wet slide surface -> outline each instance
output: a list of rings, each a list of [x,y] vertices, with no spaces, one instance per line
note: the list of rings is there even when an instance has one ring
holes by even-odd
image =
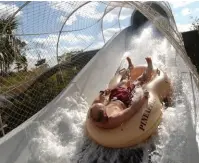
[[[198,145],[196,139],[196,134],[193,121],[193,101],[190,89],[190,81],[188,71],[181,58],[177,56],[175,50],[165,38],[151,25],[147,24],[141,30],[136,32],[130,27],[126,28],[106,44],[88,64],[83,69],[75,78],[68,87],[64,90],[51,102],[44,108],[30,119],[14,130],[9,133],[0,140],[0,152],[1,154],[0,163],[64,163],[68,162],[91,163],[104,163],[109,162],[113,163],[122,162],[153,162],[192,163],[199,162],[198,153]],[[136,147],[124,149],[108,149],[100,146],[88,139],[84,133],[84,124],[89,105],[101,89],[107,88],[108,83],[115,73],[119,66],[123,67],[127,66],[125,56],[130,56],[134,64],[145,64],[145,56],[151,56],[155,65],[163,70],[167,71],[174,84],[175,92],[174,106],[163,111],[163,120],[158,130],[157,135],[153,136],[147,143],[143,143]]]

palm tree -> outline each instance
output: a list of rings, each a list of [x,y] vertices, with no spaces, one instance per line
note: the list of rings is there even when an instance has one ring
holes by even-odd
[[[1,53],[0,64],[1,74],[5,73],[6,75],[9,70],[11,63],[12,65],[14,61],[17,57],[18,56],[22,55],[21,54],[22,49],[26,46],[26,43],[15,37],[13,32],[17,29],[19,24],[17,19],[15,18],[17,17],[6,16],[4,15],[0,17],[0,31],[1,35],[0,36],[0,55]],[[6,29],[4,31],[4,29],[6,25]]]
[[[18,70],[18,73],[20,69],[24,68],[23,69],[23,71],[27,71],[27,65],[28,67],[26,56],[22,55],[20,56],[18,56],[16,60],[16,64],[15,62],[16,66],[16,67],[14,68]]]
[[[17,29],[18,24],[16,18],[12,19],[11,16],[6,16],[4,15],[0,17],[0,33],[2,34],[0,38],[0,42],[1,46],[0,52],[2,53],[3,58],[2,69],[3,67],[3,72],[7,73],[8,70],[10,65],[14,60],[14,49],[11,42],[13,31],[13,30]],[[6,25],[7,23],[7,26],[5,30],[4,29]],[[6,33],[3,33],[4,32]]]
[[[16,67],[13,69],[17,69],[18,73],[22,67],[21,63],[19,62],[14,63],[16,64]]]
[[[26,71],[27,71],[27,69],[28,65],[26,56],[23,55],[21,59],[21,62],[23,66],[23,70]]]

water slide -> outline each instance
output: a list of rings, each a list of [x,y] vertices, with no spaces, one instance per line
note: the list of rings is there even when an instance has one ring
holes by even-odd
[[[154,162],[191,163],[195,163],[199,161],[197,133],[196,107],[199,103],[199,93],[197,85],[190,72],[189,65],[185,64],[182,58],[164,35],[158,31],[156,27],[150,23],[146,23],[135,31],[133,26],[127,27],[109,41],[79,73],[63,91],[54,99],[40,111],[18,127],[0,139],[0,163],[54,163],[77,162],[81,163],[102,162]],[[173,106],[168,108],[164,111],[163,121],[158,129],[157,135],[154,135],[149,141],[132,148],[118,149],[107,149],[96,144],[92,140],[88,139],[84,132],[84,124],[88,108],[92,101],[101,89],[106,88],[110,80],[118,69],[127,66],[125,59],[126,56],[130,56],[135,64],[145,64],[145,56],[151,56],[155,65],[166,71],[173,82],[175,98]]]

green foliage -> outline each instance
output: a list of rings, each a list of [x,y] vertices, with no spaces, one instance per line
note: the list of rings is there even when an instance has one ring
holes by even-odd
[[[0,18],[0,33],[6,32],[4,33],[9,34],[11,35],[13,32],[13,30],[17,29],[18,23],[18,22],[16,18],[12,18],[12,16],[10,15],[6,16],[8,15],[2,15]],[[4,31],[4,29],[6,25],[6,29]]]
[[[24,68],[23,69],[23,71],[27,71],[27,67],[28,65],[26,57],[27,56],[21,55],[17,57],[16,60],[16,64],[15,62],[16,66],[16,67],[14,68],[18,70],[18,73],[20,69]]]
[[[197,17],[193,18],[192,16],[191,19],[193,19],[192,26],[192,27],[194,30],[198,30],[199,32],[199,18]]]
[[[16,68],[18,71],[19,73],[19,71],[22,67],[21,63],[19,62],[14,63],[16,64],[15,70]]]
[[[59,64],[60,63],[62,63],[66,61],[71,62],[71,60],[72,56],[73,56],[79,53],[83,52],[83,50],[78,50],[80,51],[75,51],[67,52],[58,57]]]
[[[26,45],[26,43],[22,41],[13,34],[13,33],[18,27],[18,21],[15,17],[13,18],[10,16],[4,15],[0,17],[0,59],[0,74],[3,75],[7,74],[10,68],[10,64],[11,66],[15,60],[21,57],[22,59],[23,63],[20,62],[17,63],[17,70],[18,68],[18,71],[23,64],[24,70],[27,70],[27,61],[24,54],[25,53],[24,49]],[[24,62],[26,59],[26,63],[24,63]]]
[[[9,90],[14,87],[20,84],[23,84],[23,82],[27,82],[27,79],[30,79],[35,77],[38,72],[37,73],[37,69],[33,70],[35,71],[27,71],[29,72],[24,71],[14,72],[9,74],[9,76],[3,76],[5,77],[0,76],[0,93],[2,93]]]

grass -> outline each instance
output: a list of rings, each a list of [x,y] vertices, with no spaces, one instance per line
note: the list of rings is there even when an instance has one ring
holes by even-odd
[[[53,100],[69,83],[76,75],[82,67],[76,68],[72,67],[66,69],[62,71],[62,75],[61,77],[59,72],[56,73],[46,80],[45,81],[36,83],[33,87],[27,90],[19,97],[11,99],[10,101],[12,104],[11,106],[2,108],[0,105],[0,110],[2,110],[2,114],[3,122],[9,126],[5,129],[6,133],[10,131],[22,123],[40,110],[44,107],[46,106],[46,104]],[[7,80],[14,81],[15,81],[15,77],[18,79],[17,75],[10,77],[10,80],[8,77]],[[24,76],[19,80],[22,82],[24,80],[20,80],[25,79],[26,73],[21,73],[19,74]],[[64,80],[60,82],[60,78]]]
[[[19,85],[25,85],[26,82],[27,86],[29,82],[30,82],[37,76],[43,72],[43,70],[42,70],[38,68],[39,69],[35,69],[32,71],[23,71],[11,73],[9,75],[5,76],[0,76],[0,94],[8,91],[14,89],[12,88],[18,87],[17,90],[17,91],[22,92],[24,89],[24,87],[20,87]]]

